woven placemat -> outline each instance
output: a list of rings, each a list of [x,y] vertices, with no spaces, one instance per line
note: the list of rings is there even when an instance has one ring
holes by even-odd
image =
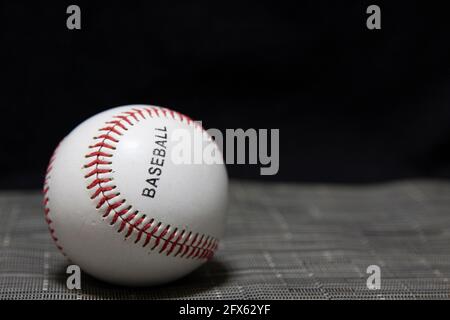
[[[81,290],[69,290],[66,286],[66,269],[68,262],[57,250],[50,237],[43,217],[40,192],[0,191],[0,299],[308,299],[450,299],[450,183],[442,181],[406,181],[384,184],[355,186],[279,184],[233,181],[230,188],[231,196],[226,235],[215,258],[193,273],[178,281],[161,287],[136,289],[113,286],[83,275]],[[381,290],[368,290],[366,283],[368,275],[366,271],[371,264],[381,268]]]

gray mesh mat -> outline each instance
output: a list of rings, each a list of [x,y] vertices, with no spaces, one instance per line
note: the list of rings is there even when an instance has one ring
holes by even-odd
[[[81,290],[68,290],[65,286],[67,261],[57,250],[50,239],[41,209],[41,197],[39,192],[0,192],[0,299],[155,299],[159,298],[228,299],[402,299],[450,298],[450,182],[411,181],[365,186],[300,185],[290,184],[265,184],[234,181],[231,186],[231,205],[227,225],[227,234],[216,257],[210,262],[180,281],[162,287],[137,289],[111,286],[84,275]],[[381,269],[381,290],[369,290],[366,285],[366,267],[377,264]]]

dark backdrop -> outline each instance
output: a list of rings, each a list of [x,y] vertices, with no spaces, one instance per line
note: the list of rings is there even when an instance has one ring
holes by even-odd
[[[278,176],[260,178],[257,166],[228,166],[231,177],[322,182],[367,182],[409,177],[448,177],[450,172],[450,53],[448,8],[440,2],[422,1],[193,1],[83,1],[50,3],[9,0],[1,2],[0,30],[1,38],[1,127],[0,188],[39,187],[48,158],[57,142],[81,121],[102,110],[123,104],[140,103],[167,106],[202,120],[207,128],[281,128],[281,166]],[[66,7],[76,3],[82,8],[82,31],[69,31],[66,27]],[[382,30],[370,31],[365,27],[368,4],[379,4],[382,10]]]

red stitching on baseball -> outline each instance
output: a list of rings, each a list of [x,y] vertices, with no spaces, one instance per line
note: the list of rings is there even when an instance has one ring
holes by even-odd
[[[118,116],[114,116],[114,118],[121,119],[115,122],[115,123],[119,122],[120,124],[120,120],[121,120],[125,121],[128,125],[133,126],[133,123],[129,120],[127,116],[119,115]],[[120,125],[118,124],[122,129],[127,130],[126,126],[124,125]]]
[[[100,185],[102,183],[106,183],[112,181],[112,179],[110,178],[106,178],[102,179],[96,179],[86,188],[90,190],[91,189],[95,187],[96,186]]]
[[[162,223],[151,219],[145,223],[146,215],[144,215],[134,222],[138,212],[128,214],[133,206],[121,207],[127,203],[125,199],[115,200],[120,198],[120,193],[110,193],[116,188],[113,177],[101,177],[111,172],[112,159],[117,145],[120,141],[119,137],[123,135],[128,128],[141,120],[146,119],[146,114],[150,117],[165,117],[192,125],[196,128],[203,128],[188,117],[172,110],[153,107],[146,107],[141,109],[135,108],[112,117],[113,120],[105,122],[106,126],[99,129],[102,134],[93,138],[98,141],[89,148],[95,150],[84,157],[95,158],[83,167],[92,169],[86,174],[86,178],[95,177],[86,188],[93,191],[91,198],[96,202],[96,209],[107,206],[103,217],[107,218],[112,212],[114,215],[110,224],[114,226],[119,222],[118,233],[126,231],[125,238],[130,238],[135,230],[136,234],[134,243],[139,243],[145,235],[142,247],[147,247],[153,238],[154,242],[150,250],[154,251],[159,247],[158,253],[164,253],[168,256],[202,259],[211,259],[218,246],[212,245],[218,241],[212,237],[177,228],[173,228],[169,225],[164,227]]]
[[[44,197],[43,201],[45,220],[48,226],[49,231],[52,239],[58,248],[65,257],[66,255],[58,241],[55,230],[52,226],[53,222],[50,217],[50,206],[49,208],[50,199],[48,194],[50,189],[49,184],[51,177],[51,173],[53,168],[53,164],[56,158],[57,151],[59,148],[59,144],[54,151],[50,159],[46,172],[46,176],[44,182],[43,193]]]
[[[122,124],[121,123],[119,120],[114,120],[116,121],[109,121],[105,123],[107,124],[111,124],[116,125],[120,127],[125,130],[127,130],[126,126]],[[100,130],[104,130],[109,131],[109,127],[107,127],[102,129]],[[118,134],[120,133],[115,132]]]
[[[92,176],[97,174],[108,173],[112,172],[112,170],[110,169],[95,169],[89,172],[89,173],[85,175],[85,178],[88,178]]]
[[[98,143],[89,147],[90,148],[95,148],[102,147],[114,150],[116,149],[115,147],[109,144],[104,142],[99,142],[101,143]]]
[[[177,239],[173,242],[170,248],[167,253],[167,256],[169,256],[173,251],[183,236],[185,232],[185,230],[181,230],[183,231],[178,235]],[[174,234],[177,232],[175,230]],[[176,230],[178,229],[174,229]]]
[[[156,240],[154,246],[150,249],[153,250],[159,246],[161,239],[163,239],[164,236],[168,233],[170,229],[170,225],[168,225],[161,233],[160,235],[156,237]],[[167,241],[169,240],[164,240]]]
[[[101,134],[103,135],[100,135],[96,137],[93,138],[97,140],[100,139],[102,139],[106,141],[107,140],[117,143],[120,141],[116,139],[110,135],[105,134]]]
[[[126,127],[118,124],[116,124],[121,122],[119,121],[113,121],[115,122],[110,122],[114,124],[114,126],[113,127],[109,126],[99,129],[99,131],[102,131],[113,132],[119,135],[123,135],[115,128],[115,126],[119,126],[120,127],[125,129],[123,130],[127,130]]]
[[[95,159],[95,160],[85,165],[84,167],[87,168],[91,167],[95,165],[108,165],[113,164],[109,161],[105,161],[97,159]]]
[[[123,215],[128,212],[131,208],[131,207],[122,210],[118,212],[114,211],[123,204],[125,203],[125,201],[124,199],[120,201],[118,201],[112,204],[108,204],[108,208],[103,216],[105,219],[111,212],[112,211],[116,212],[116,216],[119,217]]]
[[[112,157],[112,154],[104,153],[106,152],[97,151],[95,152],[90,153],[85,156],[86,158],[97,157],[98,160],[98,157],[102,156],[103,157]]]
[[[105,192],[114,190],[117,187],[113,186],[110,186],[112,187],[101,187],[97,188],[95,192],[91,197],[91,199],[95,199],[100,193],[104,193]]]
[[[162,223],[160,221],[150,233],[147,233],[146,232],[147,236],[143,245],[143,247],[146,247],[149,243],[154,234],[158,231]]]
[[[124,215],[130,211],[131,210],[131,206],[128,207],[117,212],[115,212],[115,214],[111,222],[111,225],[114,225],[118,219],[120,217]],[[119,202],[114,205],[115,206],[119,207],[124,202]],[[102,216],[105,217],[107,217],[107,215]]]
[[[175,236],[176,233],[178,229],[176,227],[175,230],[172,232],[171,233],[168,239],[164,243],[160,251],[158,252],[160,253],[164,252],[169,244],[170,244]]]
[[[146,119],[142,110],[134,108],[132,109],[137,112],[143,119]]]
[[[98,209],[102,207],[103,205],[104,204],[108,202],[108,207],[111,207],[115,205],[117,206],[114,209],[116,208],[122,204],[121,202],[117,202],[114,204],[109,204],[109,200],[111,200],[119,196],[120,194],[116,193],[118,194],[104,195],[102,191],[101,193],[102,195],[96,207]]]
[[[144,217],[142,217],[138,219],[134,224],[130,224],[128,230],[128,231],[125,237],[127,238],[131,235],[132,231],[136,228],[144,221]],[[134,214],[135,217],[138,213],[137,210]]]

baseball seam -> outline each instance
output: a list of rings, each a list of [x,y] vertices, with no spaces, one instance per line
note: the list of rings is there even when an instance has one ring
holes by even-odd
[[[44,196],[43,201],[45,220],[48,226],[49,231],[52,239],[56,245],[63,255],[66,255],[62,247],[58,241],[55,230],[52,223],[53,223],[50,216],[50,211],[51,211],[49,203],[50,203],[49,190],[50,190],[49,183],[51,177],[51,173],[53,168],[53,164],[56,158],[56,154],[59,147],[59,144],[51,156],[47,169],[44,182],[43,193]]]
[[[103,219],[111,219],[110,226],[119,226],[118,233],[126,232],[125,239],[131,238],[133,233],[135,245],[143,240],[142,247],[149,246],[151,251],[157,250],[158,253],[176,257],[198,259],[211,259],[218,246],[218,240],[211,236],[164,224],[133,209],[126,199],[121,197],[112,175],[112,162],[117,145],[125,132],[140,121],[156,117],[163,117],[181,122],[202,130],[201,126],[188,117],[169,109],[153,107],[135,108],[122,112],[106,122],[104,127],[99,129],[99,135],[93,138],[95,142],[89,147],[90,152],[85,155],[88,162],[83,167],[88,170],[85,176],[88,184],[87,188],[91,194],[91,198],[96,204],[96,209],[103,212]]]

